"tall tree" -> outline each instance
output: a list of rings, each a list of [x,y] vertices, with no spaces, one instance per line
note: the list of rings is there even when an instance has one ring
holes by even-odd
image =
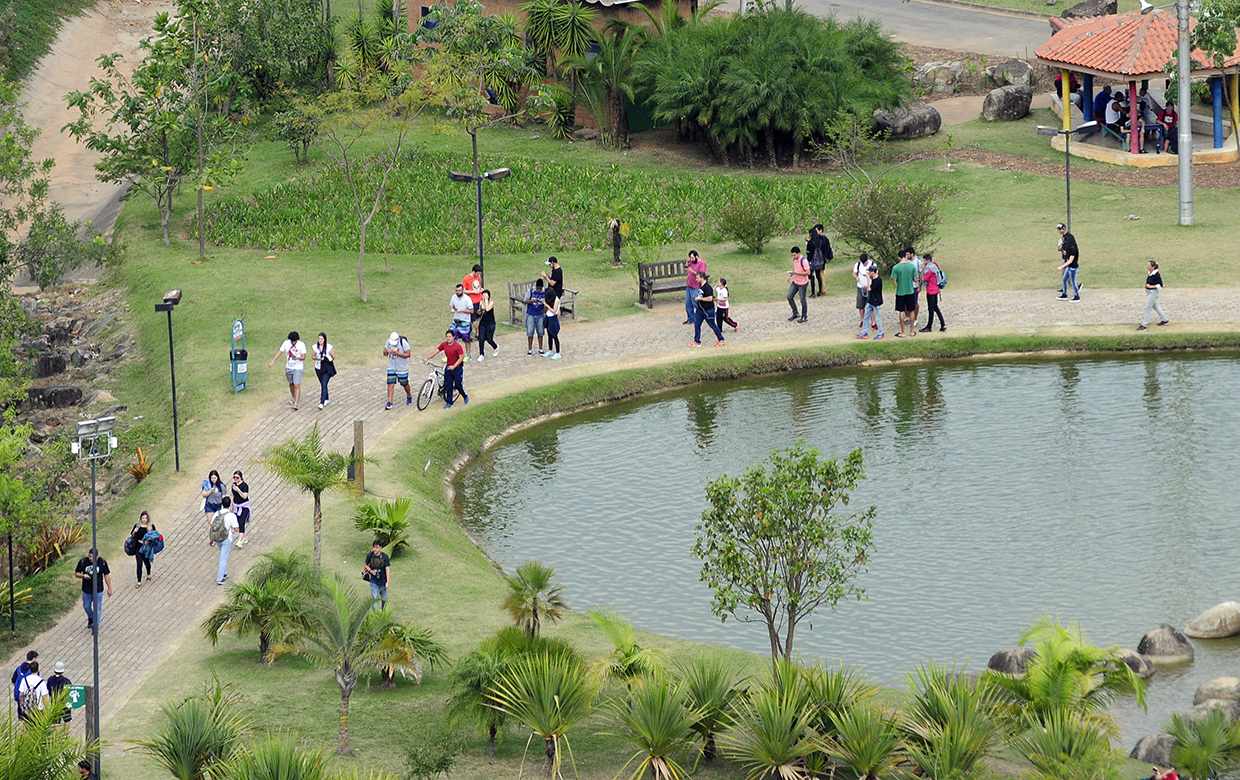
[[[629,130],[624,101],[634,101],[639,81],[635,67],[647,36],[641,27],[629,24],[618,23],[610,25],[597,40],[599,51],[570,58],[567,62],[569,71],[578,77],[579,91],[605,131],[603,135],[610,140],[616,149],[627,148]]]
[[[724,621],[731,616],[743,621],[761,620],[767,628],[772,658],[786,661],[792,658],[796,627],[824,604],[834,609],[847,596],[863,597],[865,591],[854,580],[866,567],[873,540],[872,525],[875,507],[845,517],[834,510],[849,503],[850,495],[864,475],[860,448],[841,461],[820,459],[818,451],[798,442],[793,447],[771,452],[767,462],[749,468],[740,479],[724,475],[705,486],[710,507],[703,512],[691,554],[703,561],[700,578],[713,589],[712,610]]]
[[[272,652],[273,642],[281,642],[306,624],[306,592],[295,583],[285,580],[269,580],[261,582],[249,581],[230,585],[225,599],[217,605],[201,624],[203,634],[215,647],[222,632],[232,632],[241,637],[258,635],[260,662],[270,665],[275,658]]]

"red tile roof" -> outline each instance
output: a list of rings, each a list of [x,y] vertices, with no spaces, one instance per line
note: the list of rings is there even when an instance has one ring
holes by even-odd
[[[1054,34],[1036,53],[1038,58],[1049,63],[1126,76],[1142,76],[1161,73],[1164,65],[1172,60],[1178,42],[1175,14],[1157,10],[1144,15],[1137,11],[1085,19],[1068,25]],[[1207,73],[1217,71],[1204,52],[1195,49],[1191,55]],[[1240,53],[1226,60],[1226,66],[1233,67],[1240,63]],[[1195,20],[1190,19],[1190,25],[1195,25]]]

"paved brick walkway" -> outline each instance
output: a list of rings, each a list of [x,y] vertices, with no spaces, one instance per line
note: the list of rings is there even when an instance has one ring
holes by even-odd
[[[134,589],[133,560],[119,553],[108,557],[113,569],[114,597],[105,599],[101,636],[102,720],[118,711],[146,677],[166,659],[187,632],[197,636],[199,623],[225,591],[214,584],[218,553],[206,545],[206,523],[197,499],[190,498],[173,517],[160,518],[158,524],[168,540],[167,549],[155,560],[155,581]],[[351,446],[354,420],[365,420],[368,446],[404,415],[418,413],[412,406],[383,411],[383,367],[344,370],[332,383],[333,402],[321,413],[308,401],[295,413],[280,399],[246,432],[211,458],[227,481],[234,468],[242,468],[251,487],[254,520],[244,549],[233,551],[229,566],[232,578],[240,580],[255,555],[269,549],[308,498],[250,464],[266,446],[304,435],[318,420],[327,447],[344,451]],[[691,328],[681,325],[684,305],[669,296],[652,310],[600,323],[568,323],[562,334],[565,358],[561,361],[525,357],[525,337],[505,327],[499,355],[483,362],[473,361],[466,367],[466,386],[479,401],[486,398],[485,385],[516,376],[561,370],[568,366],[607,363],[631,365],[715,351],[712,346],[690,351]],[[944,293],[942,304],[951,333],[1024,330],[1032,327],[1120,325],[1135,329],[1146,299],[1141,290],[1085,290],[1081,303],[1058,302],[1050,291]],[[739,334],[726,333],[730,346],[778,341],[787,346],[849,341],[855,332],[856,316],[851,297],[810,300],[808,324],[788,323],[786,303],[735,305],[732,316],[742,325]],[[1240,289],[1175,289],[1164,292],[1162,302],[1176,329],[1187,324],[1207,324],[1212,328],[1240,321]],[[91,677],[92,643],[80,605],[32,643],[47,665],[62,659],[72,680],[86,683]],[[306,396],[318,398],[316,383],[307,375]],[[894,331],[894,311],[885,306],[889,333]],[[23,658],[24,650],[14,655],[6,668],[13,668]],[[413,373],[414,390],[423,376],[420,365]],[[159,632],[142,631],[155,621],[162,626]],[[151,644],[135,643],[135,636],[150,640]]]

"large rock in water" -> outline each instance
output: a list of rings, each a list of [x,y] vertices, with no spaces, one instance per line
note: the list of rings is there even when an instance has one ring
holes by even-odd
[[[915,84],[926,87],[935,92],[954,92],[958,83],[963,79],[965,71],[964,63],[960,61],[950,61],[944,60],[926,63],[914,71],[912,79]]]
[[[1153,675],[1155,671],[1155,667],[1150,659],[1130,649],[1120,649],[1118,652],[1125,664],[1141,679],[1146,679]]]
[[[1146,735],[1138,741],[1131,752],[1130,757],[1143,763],[1165,768],[1171,767],[1171,751],[1175,744],[1175,738],[1170,734],[1158,732]]]
[[[1233,700],[1240,701],[1240,678],[1232,677],[1222,677],[1206,681],[1199,686],[1194,695],[1193,704],[1197,705],[1208,700]]]
[[[1037,82],[1035,70],[1025,61],[1018,59],[1012,59],[1002,63],[987,67],[985,71],[987,77],[990,82],[998,86],[1003,86],[1019,84],[1033,88]]]
[[[1028,114],[1033,96],[1031,88],[1021,84],[1001,87],[993,90],[985,98],[981,114],[990,121],[1015,121],[1023,118]]]
[[[1193,706],[1185,715],[1192,720],[1201,720],[1214,711],[1223,711],[1228,718],[1229,723],[1234,724],[1240,721],[1240,702],[1226,699],[1208,699]]]
[[[881,110],[875,111],[874,118],[879,131],[889,131],[889,137],[893,139],[910,139],[937,133],[941,126],[941,116],[935,108],[924,104],[914,104],[905,109],[898,109],[892,112]]]
[[[1146,633],[1139,642],[1137,652],[1146,656],[1156,664],[1162,663],[1169,664],[1192,661],[1194,657],[1194,649],[1185,636],[1172,626],[1168,624],[1162,624],[1157,628]]]
[[[1118,0],[1085,0],[1064,10],[1060,16],[1065,19],[1080,18],[1086,18],[1117,14]]]
[[[1187,626],[1184,632],[1187,636],[1195,638],[1219,638],[1232,636],[1240,633],[1240,603],[1229,601],[1215,606],[1202,613]]]
[[[1025,674],[1027,666],[1029,660],[1036,656],[1036,652],[1030,648],[1020,647],[1013,647],[997,651],[989,660],[987,666],[989,670],[1016,676],[1020,676]]]

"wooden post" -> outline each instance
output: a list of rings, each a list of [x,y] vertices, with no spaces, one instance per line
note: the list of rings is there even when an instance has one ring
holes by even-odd
[[[86,741],[90,742],[97,741],[99,736],[95,731],[95,723],[92,715],[95,711],[95,700],[96,692],[93,685],[84,685],[85,699],[84,705],[79,711],[84,719]],[[93,770],[97,777],[100,770],[101,758],[100,752],[96,752],[93,756],[91,761]]]
[[[1134,154],[1138,154],[1141,147],[1141,142],[1138,117],[1139,117],[1137,86],[1135,80],[1129,80],[1129,120],[1130,126],[1129,153]]]
[[[358,459],[355,466],[355,483],[358,497],[361,498],[364,494],[364,460],[365,455],[364,446],[364,423],[361,419],[354,422],[354,451],[355,455]]]

